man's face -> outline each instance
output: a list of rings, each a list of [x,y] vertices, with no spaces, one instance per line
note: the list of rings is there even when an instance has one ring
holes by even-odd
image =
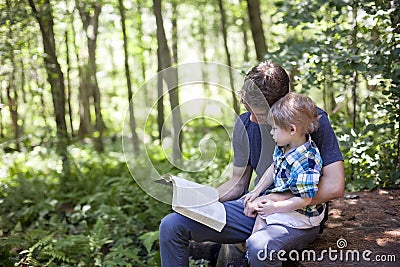
[[[267,122],[267,109],[265,108],[250,107],[247,103],[244,103],[244,101],[241,101],[242,105],[243,104],[247,111],[248,111],[251,113],[250,120],[253,122],[260,124],[266,124]]]

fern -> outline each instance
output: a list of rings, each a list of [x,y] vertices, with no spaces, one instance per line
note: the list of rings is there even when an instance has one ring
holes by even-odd
[[[31,254],[37,249],[41,247],[43,247],[49,244],[53,238],[53,235],[51,234],[42,238],[32,246],[28,249],[29,253],[31,253]]]
[[[154,243],[158,240],[159,232],[160,231],[154,231],[152,232],[148,232],[144,234],[139,237],[139,240],[141,240],[146,249],[149,254]]]
[[[49,266],[49,264],[56,260],[67,263],[72,263],[73,261],[73,260],[67,257],[63,251],[52,250],[54,249],[52,248],[47,248],[47,249],[42,251],[43,254],[50,257],[50,261],[44,266]]]

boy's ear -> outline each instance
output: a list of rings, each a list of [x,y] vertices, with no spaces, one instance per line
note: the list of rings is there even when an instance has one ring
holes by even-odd
[[[292,135],[296,134],[297,130],[297,129],[296,125],[292,124],[290,126],[290,134]]]

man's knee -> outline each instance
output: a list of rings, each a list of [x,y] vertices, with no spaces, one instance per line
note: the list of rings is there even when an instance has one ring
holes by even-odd
[[[161,222],[159,228],[160,241],[161,243],[170,241],[175,235],[179,233],[180,225],[181,216],[175,213],[171,213],[167,215],[161,220]]]

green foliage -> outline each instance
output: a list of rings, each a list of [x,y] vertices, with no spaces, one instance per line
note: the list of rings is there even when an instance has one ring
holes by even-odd
[[[157,266],[159,261],[156,243],[156,231],[160,220],[169,210],[166,205],[159,203],[147,196],[134,182],[127,170],[122,154],[111,152],[107,154],[97,154],[92,147],[69,147],[71,163],[71,175],[65,183],[61,182],[59,171],[57,167],[59,160],[50,148],[37,148],[30,153],[16,153],[3,155],[0,167],[1,178],[0,201],[0,230],[1,235],[0,250],[0,266],[144,266]],[[150,235],[154,249],[149,248]],[[49,153],[37,153],[44,150]]]
[[[399,66],[399,34],[393,31],[392,19],[396,16],[395,11],[388,4],[374,1],[355,2],[310,0],[306,1],[278,2],[277,6],[282,12],[282,23],[287,24],[288,37],[278,48],[266,56],[282,64],[292,73],[295,91],[310,94],[329,114],[345,158],[345,170],[348,190],[372,189],[378,187],[391,187],[398,186],[400,182],[399,178],[398,159],[399,147],[398,138],[399,134],[400,86],[398,74]]]
[[[159,231],[154,231],[152,232],[148,232],[140,236],[139,238],[143,243],[148,253],[150,252],[153,245],[158,239],[159,233]]]
[[[64,170],[63,161],[53,148],[57,143],[52,97],[43,66],[43,48],[39,28],[26,1],[1,1],[0,32],[1,78],[0,101],[6,105],[0,113],[1,139],[0,149],[6,153],[0,155],[0,266],[160,266],[157,238],[160,219],[170,211],[170,207],[154,200],[139,188],[128,171],[123,154],[121,144],[117,141],[126,109],[126,93],[121,56],[118,47],[122,47],[118,13],[115,1],[103,2],[98,48],[98,78],[105,104],[101,108],[108,128],[105,132],[107,152],[98,154],[90,143],[73,139],[68,149],[68,175]],[[398,169],[400,106],[399,74],[400,64],[399,32],[394,30],[400,13],[390,5],[394,1],[335,1],[309,0],[279,1],[261,3],[269,53],[265,57],[281,64],[289,71],[296,91],[309,94],[328,112],[344,155],[348,190],[356,190],[399,186],[400,180]],[[231,141],[224,128],[208,120],[194,120],[185,124],[182,149],[184,172],[170,163],[157,137],[156,113],[152,113],[147,120],[148,135],[147,155],[158,172],[189,176],[198,182],[218,185],[231,174],[224,169],[232,159]],[[179,57],[183,63],[186,59],[220,61],[222,52],[215,3],[205,1],[197,2],[189,1],[178,5]],[[78,13],[73,13],[74,1],[52,1],[58,60],[65,70],[70,68],[71,84],[72,123],[76,132],[78,124],[79,64],[79,51],[82,47],[81,26]],[[151,1],[135,1],[127,5],[127,26],[133,40],[130,46],[133,82],[136,87],[156,71],[156,52]],[[243,34],[251,35],[247,27],[246,6],[243,0],[240,5],[225,2],[229,27],[229,43],[235,67],[245,69],[254,52],[249,39],[249,58],[243,55]],[[18,121],[22,138],[14,140],[11,122],[7,96],[3,92],[7,85],[11,87],[18,109]],[[148,163],[142,158],[136,158],[137,166],[144,174]],[[167,1],[164,5],[166,22],[172,15],[171,5]],[[65,35],[69,35],[69,66],[66,61]],[[149,87],[144,104],[157,94]],[[191,260],[191,266],[207,266],[207,262]],[[74,14],[76,33],[72,33],[71,14]],[[22,152],[9,153],[15,149],[18,140]],[[139,114],[140,106],[134,109]]]

